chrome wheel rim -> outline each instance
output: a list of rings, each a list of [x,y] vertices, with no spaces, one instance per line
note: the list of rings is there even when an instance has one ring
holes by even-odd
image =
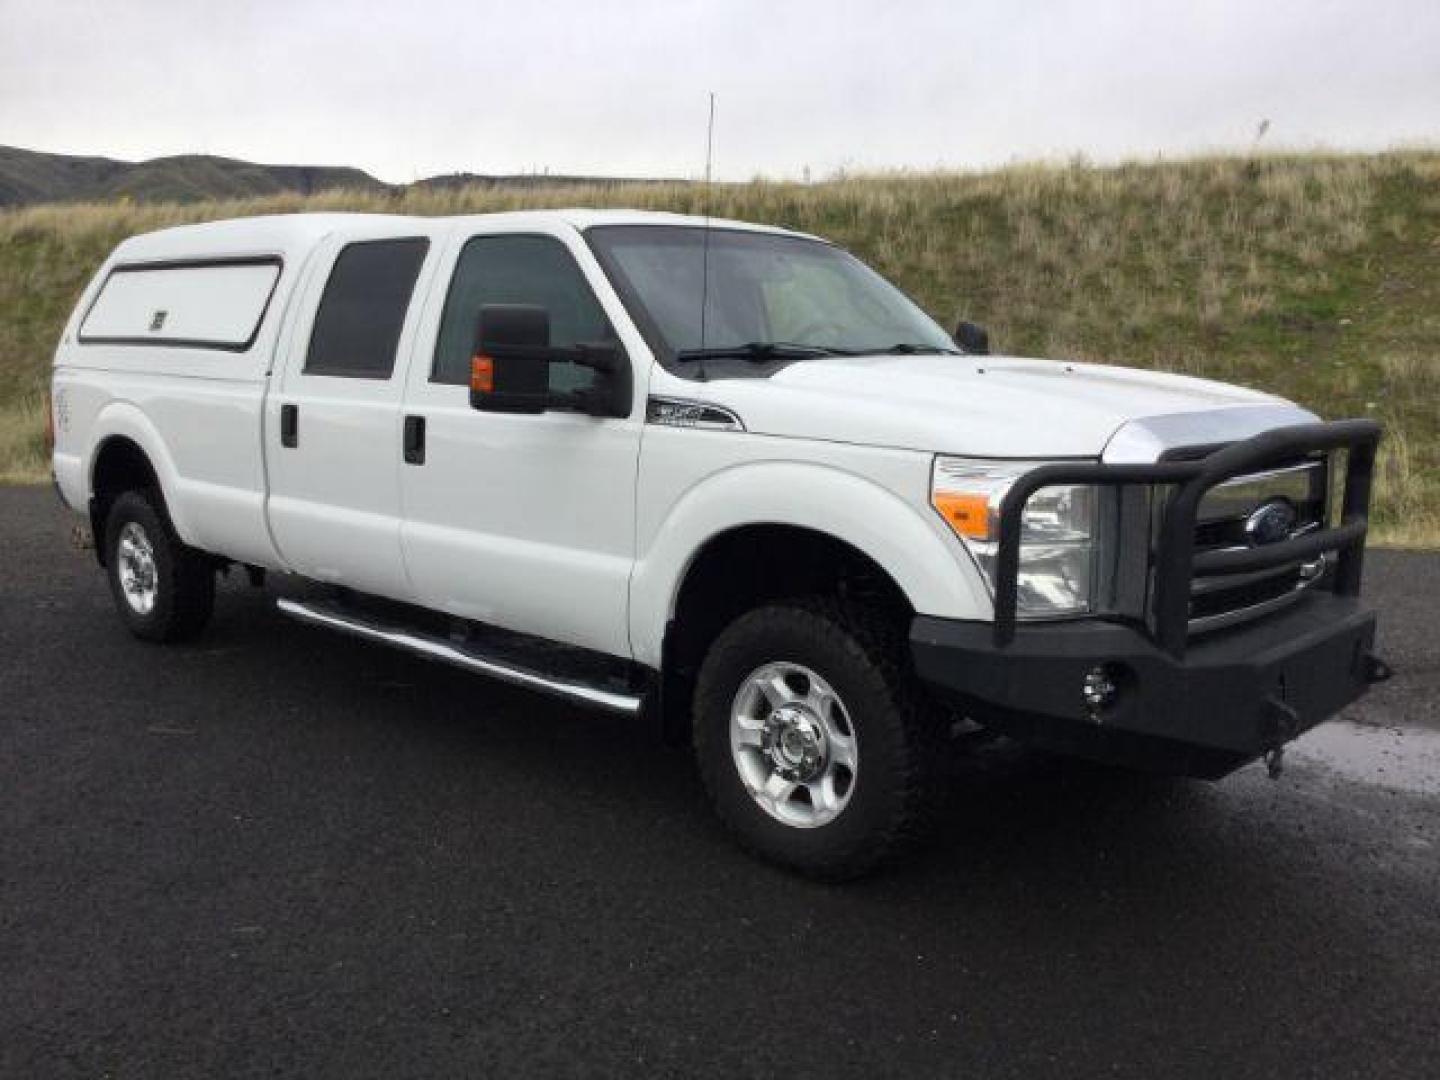
[[[153,549],[145,530],[137,522],[129,522],[122,528],[117,547],[117,568],[122,591],[128,605],[136,614],[147,615],[154,609],[157,592],[157,572]]]
[[[732,703],[730,734],[732,756],[741,781],[758,806],[771,817],[791,827],[812,828],[831,823],[844,811],[854,792],[858,771],[858,745],[850,714],[833,688],[811,669],[791,662],[774,662],[759,667],[744,680]]]

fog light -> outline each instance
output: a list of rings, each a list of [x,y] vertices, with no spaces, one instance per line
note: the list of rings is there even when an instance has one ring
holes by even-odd
[[[1102,664],[1087,671],[1082,684],[1082,694],[1085,704],[1092,715],[1110,707],[1114,702],[1118,693],[1118,687],[1108,668]]]

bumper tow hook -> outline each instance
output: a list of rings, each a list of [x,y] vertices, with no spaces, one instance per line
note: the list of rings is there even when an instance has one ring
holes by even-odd
[[[1272,737],[1270,744],[1264,751],[1263,758],[1269,778],[1277,781],[1283,770],[1284,744],[1297,733],[1299,725],[1299,714],[1281,696],[1271,695],[1266,698],[1265,702],[1270,722],[1269,726]]]
[[[1278,780],[1282,774],[1283,768],[1284,746],[1275,746],[1265,752],[1263,759],[1269,779]]]
[[[1389,680],[1394,674],[1393,668],[1376,654],[1367,653],[1364,658],[1364,676],[1366,681],[1371,684],[1383,682]]]

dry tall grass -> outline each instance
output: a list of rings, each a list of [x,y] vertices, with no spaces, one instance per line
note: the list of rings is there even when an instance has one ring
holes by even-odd
[[[982,173],[898,173],[842,178],[811,185],[762,181],[704,189],[689,184],[407,191],[396,195],[338,193],[197,204],[44,206],[0,215],[0,402],[16,399],[41,382],[60,324],[92,269],[120,239],[135,233],[192,221],[257,214],[339,209],[433,215],[584,205],[701,212],[784,225],[835,238],[898,282],[947,325],[961,315],[986,323],[1002,350],[1127,363],[1215,377],[1271,389],[1332,415],[1377,415],[1391,426],[1376,508],[1381,534],[1403,543],[1440,541],[1440,154],[1399,153],[1370,156],[1286,156],[1212,159],[1112,167],[1025,165]]]
[[[48,475],[49,464],[44,439],[44,402],[41,394],[33,393],[16,402],[0,405],[0,483],[22,483],[33,482]]]

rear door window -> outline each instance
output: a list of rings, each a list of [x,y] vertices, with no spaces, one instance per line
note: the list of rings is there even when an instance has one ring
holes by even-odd
[[[393,372],[397,348],[414,288],[430,242],[423,238],[354,242],[343,248],[335,261],[320,301],[303,370],[304,374],[388,380]]]

